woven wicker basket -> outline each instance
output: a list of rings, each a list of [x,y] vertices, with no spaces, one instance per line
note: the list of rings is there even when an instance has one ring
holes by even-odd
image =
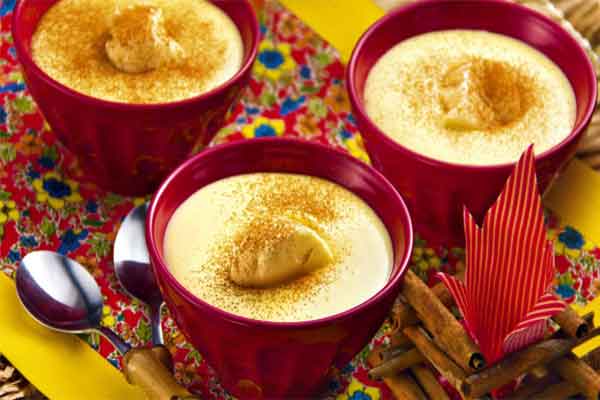
[[[587,51],[596,69],[597,76],[600,76],[600,0],[512,0],[534,9],[550,17],[558,22],[578,40]],[[578,151],[578,156],[596,169],[600,170],[600,105],[596,111]],[[387,10],[403,4],[411,3],[416,0],[375,0],[381,7]]]

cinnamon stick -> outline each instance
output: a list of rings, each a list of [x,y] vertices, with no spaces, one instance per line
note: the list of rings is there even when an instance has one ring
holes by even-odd
[[[417,315],[410,305],[406,304],[403,300],[398,300],[394,305],[391,312],[392,326],[392,332],[401,331],[405,326],[415,325],[419,323],[419,319]]]
[[[427,400],[427,399],[417,384],[406,373],[402,373],[401,375],[387,376],[383,378],[384,383],[386,384],[393,394],[396,399],[415,400]],[[380,356],[381,352],[385,350],[385,346],[378,346],[373,348],[367,357],[367,363],[374,368],[381,364],[381,360]]]
[[[398,375],[391,378],[386,378],[385,382],[392,392],[394,396],[397,400],[428,400],[427,396],[423,392],[417,383],[407,373],[403,373]]]
[[[593,350],[583,357],[583,360],[595,370],[600,372],[600,347],[594,350]]]
[[[422,364],[411,367],[411,371],[415,377],[417,381],[423,389],[430,399],[441,400],[450,400],[448,395],[442,386],[441,386],[436,377],[428,367]]]
[[[427,336],[420,327],[412,326],[404,329],[404,333],[412,340],[416,347],[425,358],[435,367],[438,372],[446,378],[451,385],[460,390],[461,387],[466,378],[466,374],[454,361],[447,357],[445,353],[431,340]]]
[[[407,300],[414,309],[429,332],[434,336],[436,343],[458,364],[466,371],[478,370],[484,367],[485,361],[478,348],[468,335],[463,327],[420,278],[409,269],[405,275],[402,293]]]
[[[380,357],[383,362],[388,361],[399,356],[403,353],[404,353],[411,349],[401,347],[392,347],[387,349],[380,353]]]
[[[367,363],[372,367],[374,367],[380,364],[382,359],[381,355],[386,349],[384,346],[380,345],[379,346],[375,346],[369,353],[367,356]]]
[[[368,374],[371,379],[375,379],[386,376],[392,376],[405,370],[417,364],[424,362],[426,360],[417,349],[413,347],[413,349],[406,351],[399,355],[387,361],[386,361],[371,369]]]
[[[547,399],[559,398],[563,399],[581,393],[580,388],[570,382],[566,382],[562,380],[553,373],[549,373],[544,377],[540,379],[535,379],[530,375],[528,376],[519,389],[504,400],[522,400],[536,398],[543,396]],[[600,347],[587,354],[582,360],[597,372],[600,370]],[[559,361],[557,359],[555,363]],[[558,396],[564,396],[562,398]]]
[[[590,399],[598,399],[600,392],[600,375],[589,365],[571,353],[566,356],[556,360],[550,364],[552,369],[562,377],[565,381],[574,385],[578,392],[583,394]]]
[[[518,389],[508,396],[502,399],[505,400],[526,400],[534,398],[539,393],[545,390],[549,386],[561,381],[560,379],[553,374],[549,374],[539,379],[528,375],[522,383]]]
[[[408,337],[401,331],[395,331],[390,337],[390,347],[408,347],[412,346],[412,343]]]
[[[582,318],[590,327],[591,328],[595,327],[594,326],[594,320],[595,314],[594,310],[583,315]]]
[[[540,392],[535,394],[533,398],[537,400],[564,400],[576,395],[579,393],[579,389],[574,385],[568,382],[560,382],[548,386]]]
[[[407,326],[418,324],[420,321],[414,309],[404,302],[400,301],[394,305],[392,312],[393,330],[400,330]],[[435,295],[445,306],[449,307],[454,304],[454,299],[443,283],[439,282],[430,289]],[[460,270],[455,276],[457,279],[464,280],[465,270]]]
[[[518,352],[511,354],[490,368],[468,377],[462,385],[461,390],[466,396],[478,398],[494,389],[509,383],[532,368],[538,365],[549,363],[569,353],[574,347],[591,338],[600,335],[600,328],[596,328],[589,333],[584,339],[569,338],[561,339],[552,339],[546,340],[528,347]]]
[[[549,373],[548,369],[544,366],[543,365],[539,365],[529,370],[529,374],[536,378],[540,379],[548,375]]]
[[[543,396],[547,399],[560,398],[559,396],[564,396],[562,399],[578,394],[582,391],[573,383],[563,381],[553,373],[549,373],[544,377],[540,379],[535,379],[530,375],[528,376],[519,389],[504,400],[522,400],[536,398]],[[600,362],[597,365],[593,364],[595,356],[600,361],[600,347],[587,354],[582,360],[592,367],[596,371],[600,370]],[[557,359],[554,363],[558,363]]]
[[[580,338],[585,336],[589,331],[590,325],[583,318],[578,315],[576,311],[569,306],[563,311],[557,314],[552,318],[561,328],[566,334],[572,337]]]
[[[386,361],[406,351],[410,350],[414,346],[410,340],[400,331],[396,331],[391,334],[389,338],[389,346],[384,348],[379,354],[381,361]]]

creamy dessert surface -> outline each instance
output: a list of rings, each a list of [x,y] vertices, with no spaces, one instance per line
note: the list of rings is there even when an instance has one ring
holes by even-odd
[[[364,90],[364,102],[368,116],[390,138],[414,151],[435,159],[462,164],[489,165],[516,161],[529,144],[534,143],[536,153],[544,152],[562,141],[573,129],[576,112],[576,103],[573,89],[563,72],[548,58],[537,50],[524,43],[509,37],[484,31],[468,30],[450,30],[423,34],[401,42],[389,50],[378,60],[369,73]]]
[[[317,319],[345,311],[367,300],[384,287],[389,278],[393,262],[393,252],[390,238],[385,227],[377,215],[363,200],[339,185],[318,178],[301,175],[270,173],[236,175],[213,183],[200,189],[179,206],[169,221],[164,238],[164,258],[175,278],[196,296],[216,307],[235,314],[259,320],[292,322]],[[327,244],[327,251],[320,250],[319,258],[313,262],[326,262],[319,268],[312,268],[288,280],[273,285],[250,287],[236,283],[238,277],[232,275],[238,264],[254,254],[260,255],[253,259],[254,265],[264,259],[264,249],[282,244],[277,238],[286,237],[286,227],[298,223],[314,232]],[[286,267],[284,260],[292,260],[275,256],[270,258],[284,264],[275,267]],[[309,240],[298,245],[316,245]],[[300,230],[300,238],[305,240],[304,231]]]
[[[160,103],[180,100],[199,95],[216,87],[230,79],[241,68],[244,53],[242,39],[234,22],[220,9],[206,0],[60,0],[43,15],[32,38],[31,48],[33,59],[42,70],[62,84],[87,95],[106,100],[129,103]]]

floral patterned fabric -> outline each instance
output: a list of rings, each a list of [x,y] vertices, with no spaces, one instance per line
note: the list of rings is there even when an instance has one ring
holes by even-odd
[[[10,16],[15,0],[2,0],[0,8],[0,194],[0,269],[9,276],[13,275],[21,258],[31,250],[50,249],[68,255],[87,267],[101,287],[105,300],[102,323],[116,331],[133,346],[149,345],[151,334],[145,308],[122,292],[113,272],[111,249],[120,221],[132,207],[146,201],[142,198],[127,198],[104,192],[91,184],[79,183],[71,178],[80,175],[79,167],[62,151],[49,127],[45,124],[24,84],[16,59],[10,31]],[[343,81],[344,68],[334,50],[295,17],[273,1],[268,1],[260,19],[263,39],[254,69],[254,76],[240,103],[232,112],[228,123],[217,136],[216,143],[267,136],[296,136],[342,148],[364,161],[369,161],[355,127]],[[556,292],[569,302],[586,303],[600,293],[600,249],[571,227],[563,227],[558,219],[551,215],[547,217],[550,236],[556,239],[557,265]],[[165,309],[162,322],[167,345],[174,357],[177,378],[191,389],[213,399],[230,397],[220,386],[213,371],[200,354],[187,343]],[[366,370],[367,347],[352,363],[340,370],[332,371],[329,386],[321,397],[358,400],[392,398],[384,383],[369,381]],[[412,258],[413,269],[429,284],[434,284],[437,271],[453,272],[463,260],[463,249],[432,248],[418,239]],[[92,335],[84,338],[110,362],[118,366],[121,358],[108,342]],[[385,341],[388,324],[384,325],[374,342]]]

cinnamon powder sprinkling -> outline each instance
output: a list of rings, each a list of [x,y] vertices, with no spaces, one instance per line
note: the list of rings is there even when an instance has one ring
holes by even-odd
[[[199,0],[61,0],[48,10],[41,20],[32,39],[32,57],[42,70],[61,83],[75,90],[97,98],[128,103],[159,103],[180,100],[198,95],[213,88],[226,81],[241,68],[243,49],[239,30],[227,15],[208,1]],[[141,3],[160,8],[163,12],[167,34],[180,44],[185,54],[185,62],[165,65],[145,73],[128,73],[120,71],[112,65],[106,54],[105,47],[113,17],[122,8]]]
[[[283,310],[280,304],[301,304],[303,298],[309,299],[311,295],[336,278],[339,272],[335,268],[335,262],[330,266],[286,283],[275,288],[261,289],[252,289],[239,287],[229,279],[228,273],[233,263],[237,263],[240,257],[253,252],[258,252],[261,248],[275,245],[279,240],[292,233],[293,227],[281,217],[299,220],[318,232],[323,237],[327,238],[325,226],[345,215],[334,202],[340,199],[339,187],[330,184],[326,185],[308,184],[302,180],[292,179],[285,181],[278,175],[267,174],[259,176],[253,183],[235,189],[247,191],[254,194],[248,203],[236,215],[238,227],[233,235],[214,248],[211,263],[219,264],[219,274],[223,284],[235,297],[244,296],[246,302],[250,298],[260,309],[261,316],[269,315],[266,319],[274,319],[283,318],[279,315]],[[345,250],[343,243],[330,243],[335,258],[339,259]],[[274,301],[263,301],[270,296]]]
[[[181,262],[185,269],[172,269],[179,280],[195,294],[209,303],[227,311],[255,319],[274,321],[291,321],[308,320],[323,317],[324,308],[342,311],[363,301],[374,293],[371,288],[375,285],[375,291],[381,288],[376,282],[386,283],[391,265],[391,244],[383,226],[372,210],[354,194],[333,183],[309,176],[270,173],[244,175],[217,182],[219,189],[208,187],[201,189],[211,191],[214,200],[213,212],[226,215],[221,227],[208,230],[220,233],[210,237],[208,244],[197,248],[199,262],[188,265],[186,260],[176,260],[182,252],[173,248],[173,259],[167,261],[170,265]],[[264,289],[240,287],[229,279],[229,271],[243,253],[272,245],[290,232],[291,224],[284,223],[287,218],[299,221],[318,232],[327,242],[333,253],[334,261],[329,265],[288,282]],[[357,266],[350,261],[357,256],[353,243],[357,238],[365,248],[358,251],[359,259],[372,261],[365,265],[363,260]],[[371,275],[360,289],[355,286],[362,273]],[[365,255],[368,246],[369,252],[378,252],[382,254]],[[350,299],[337,297],[341,292]],[[325,307],[315,306],[315,302],[326,305]],[[168,227],[166,242],[170,240]],[[359,232],[370,238],[363,239]],[[340,308],[331,305],[340,304]],[[375,260],[386,260],[379,263]]]
[[[479,30],[446,30],[426,33],[404,40],[393,47],[378,60],[370,71],[365,85],[364,98],[366,111],[375,124],[392,139],[414,151],[435,159],[456,163],[474,165],[490,165],[516,161],[528,145],[535,143],[536,153],[544,152],[561,141],[570,133],[575,122],[576,104],[572,87],[563,72],[546,56],[531,46],[510,37]],[[452,69],[462,66],[471,61],[471,71],[480,78],[470,89],[480,93],[482,102],[470,104],[482,108],[474,111],[486,123],[467,129],[453,129],[447,125],[448,104],[439,100],[446,89],[444,79]],[[519,104],[513,102],[515,94],[520,95]]]
[[[459,117],[463,114],[465,119],[471,119],[476,128],[492,133],[500,128],[506,127],[520,120],[535,103],[535,78],[523,71],[518,67],[502,61],[498,61],[472,56],[450,64],[440,82],[441,90],[440,98],[444,112],[449,113],[454,113]]]

